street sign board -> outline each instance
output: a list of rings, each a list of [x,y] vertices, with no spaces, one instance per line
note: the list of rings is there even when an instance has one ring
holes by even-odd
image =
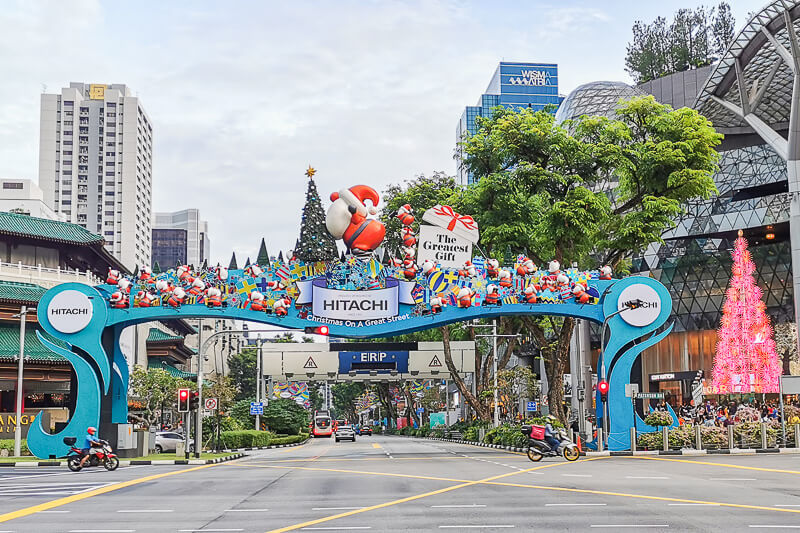
[[[535,401],[528,401],[526,404],[526,411],[530,412],[534,412],[538,410],[537,402]]]
[[[422,415],[424,412],[424,408],[420,407],[419,406],[416,411],[418,415]]]
[[[703,398],[703,382],[695,382],[692,386],[692,398],[695,406],[701,405]]]
[[[628,397],[635,397],[634,395],[638,393],[639,391],[639,387],[638,383],[634,383],[632,384],[626,384],[625,387],[625,396]]]
[[[634,394],[634,398],[639,399],[663,399],[665,395],[663,392],[643,392]]]
[[[250,414],[253,415],[263,415],[263,409],[264,405],[263,402],[251,402],[250,405]]]
[[[218,403],[216,398],[206,398],[204,402],[205,408],[207,410],[213,410],[217,409],[217,407]]]
[[[782,394],[800,394],[800,376],[781,376],[780,381]]]

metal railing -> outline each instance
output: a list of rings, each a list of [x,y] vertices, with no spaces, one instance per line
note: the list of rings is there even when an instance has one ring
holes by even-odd
[[[44,287],[49,288],[58,284],[68,282],[77,282],[89,285],[96,285],[102,283],[102,279],[96,276],[89,270],[83,271],[55,268],[44,267],[40,265],[26,265],[21,262],[15,263],[10,263],[0,262],[0,279],[2,280],[37,284]]]
[[[724,427],[697,425],[685,425],[675,429],[662,428],[652,433],[636,432],[636,450],[679,450],[683,449],[706,450],[737,449],[763,449],[796,448],[800,439],[800,424],[786,424],[786,438],[784,440],[780,425],[767,422],[752,422],[735,424]],[[663,445],[665,433],[667,437],[667,446]]]

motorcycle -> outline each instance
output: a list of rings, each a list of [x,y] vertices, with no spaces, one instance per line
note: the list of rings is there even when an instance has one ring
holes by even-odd
[[[84,456],[86,455],[83,450],[75,446],[77,439],[74,437],[65,437],[63,440],[64,444],[70,446],[70,451],[67,455],[67,466],[71,471],[76,472],[87,466],[97,466],[101,465],[109,471],[115,470],[119,465],[119,460],[116,454],[114,454],[110,445],[106,440],[99,440],[100,450],[96,453],[90,455],[90,459],[82,467],[80,463]]]
[[[571,441],[567,436],[566,432],[562,429],[557,430],[554,436],[560,443],[558,447],[554,450],[544,439],[545,438],[543,426],[522,425],[522,432],[529,438],[529,443],[527,451],[527,455],[530,460],[536,462],[540,461],[544,457],[556,457],[560,455],[569,462],[576,461],[580,456],[580,452],[576,444]]]

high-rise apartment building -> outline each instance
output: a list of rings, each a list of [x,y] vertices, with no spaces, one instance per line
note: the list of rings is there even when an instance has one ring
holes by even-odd
[[[182,211],[170,212],[159,212],[155,214],[153,230],[152,264],[158,263],[162,269],[174,267],[177,263],[194,265],[198,268],[204,261],[209,260],[210,252],[210,242],[208,234],[208,223],[200,218],[199,209],[187,209]]]
[[[558,94],[558,68],[557,64],[508,62],[500,62],[484,94],[482,94],[475,106],[467,106],[462,114],[457,126],[457,143],[467,135],[477,133],[476,117],[491,117],[491,108],[498,106],[513,108],[530,108],[537,111],[549,108],[554,113],[564,98]],[[462,184],[469,184],[473,182],[472,177],[462,163],[462,153],[460,147],[457,147],[457,155],[459,179]]]
[[[91,84],[74,82],[57,94],[41,94],[39,185],[43,190],[45,202],[69,222],[75,223],[103,236],[108,250],[131,270],[138,266],[151,264],[152,180],[152,157],[153,135],[152,123],[137,97],[123,84]]]

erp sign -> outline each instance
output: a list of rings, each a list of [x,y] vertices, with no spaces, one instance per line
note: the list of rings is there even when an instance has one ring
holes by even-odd
[[[408,351],[388,351],[372,350],[370,351],[357,351],[339,352],[339,373],[345,374],[353,371],[366,373],[370,371],[377,371],[380,373],[388,373],[392,371],[396,371],[400,373],[408,373]]]

